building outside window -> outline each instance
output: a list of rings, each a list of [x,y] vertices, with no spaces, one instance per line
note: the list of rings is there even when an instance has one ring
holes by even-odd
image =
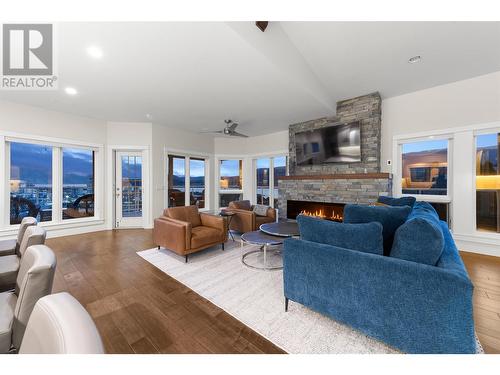
[[[220,160],[219,165],[219,174],[220,178],[219,185],[219,208],[227,207],[231,201],[241,200],[243,197],[243,187],[242,174],[243,160],[232,159],[230,160]]]
[[[439,195],[444,196],[448,195],[448,140],[427,140],[418,142],[404,143],[402,146],[402,159],[401,182],[402,194],[413,195]]]
[[[94,175],[95,155],[95,151],[87,149],[71,148],[62,148],[63,171],[62,210],[62,216],[63,220],[94,216],[94,200],[95,180]]]
[[[476,136],[476,228],[479,230],[500,233],[500,167],[499,163],[500,147],[500,133],[490,133]]]
[[[206,159],[197,157],[173,155],[168,155],[168,207],[175,207],[189,205],[195,205],[201,209],[206,208],[206,183],[205,179],[206,169]]]
[[[39,222],[52,221],[52,206],[53,202],[52,191],[52,160],[53,150],[51,146],[25,143],[10,142],[10,225],[19,224],[24,217],[29,216],[35,217]]]
[[[287,156],[279,156],[268,158],[256,159],[255,163],[256,171],[256,200],[257,204],[267,205],[278,208],[278,200],[279,196],[278,183],[279,177],[286,175],[286,170]]]

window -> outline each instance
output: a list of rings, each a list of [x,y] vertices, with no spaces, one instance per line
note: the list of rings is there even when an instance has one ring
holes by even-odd
[[[271,159],[267,158],[268,159],[256,159],[256,188],[257,198],[256,200],[257,204],[270,205],[270,167]]]
[[[274,208],[278,208],[278,204],[279,194],[278,185],[279,177],[285,176],[287,173],[287,157],[285,156],[281,156],[279,157],[275,157],[274,160],[273,167],[274,172],[274,176],[273,180],[274,180],[273,198]]]
[[[278,185],[278,177],[286,175],[286,167],[287,157],[285,156],[259,159],[255,160],[256,172],[256,200],[257,204],[269,205],[276,208],[278,207],[278,200],[279,196]]]
[[[242,160],[220,160],[220,190],[242,190]]]
[[[185,157],[181,156],[169,155],[168,158],[168,207],[185,206],[185,186],[186,182],[185,175]]]
[[[52,162],[53,150],[51,146],[25,143],[10,142],[10,225],[19,224],[24,217],[29,216],[36,217],[39,222],[52,221],[52,207],[53,201],[52,186]]]
[[[122,198],[121,202],[122,206],[122,217],[126,217],[130,218],[135,217],[141,217],[142,215],[142,158],[141,156],[127,155],[123,155],[121,158],[121,176]]]
[[[87,149],[71,148],[62,148],[63,172],[62,201],[62,216],[63,220],[94,216],[94,179],[95,151]]]
[[[478,135],[476,138],[476,228],[479,230],[500,233],[500,167],[499,163],[500,147],[500,133]]]
[[[206,159],[198,157],[172,155],[168,155],[168,207],[173,207],[189,205],[196,205],[199,209],[206,208],[206,186],[205,182],[206,168]]]
[[[448,140],[428,140],[402,144],[402,156],[401,185],[403,194],[418,195],[448,195]]]
[[[190,197],[191,205],[195,205],[199,208],[205,208],[205,160],[196,158],[190,158],[190,165],[189,169],[190,173]]]
[[[243,196],[242,170],[243,162],[242,160],[220,160],[219,165],[219,174],[220,178],[219,185],[219,207],[227,207],[231,201],[241,200]]]

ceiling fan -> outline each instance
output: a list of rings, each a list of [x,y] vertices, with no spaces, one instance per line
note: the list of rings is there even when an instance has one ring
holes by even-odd
[[[235,130],[236,128],[239,124],[235,122],[234,122],[230,119],[228,119],[224,120],[224,121],[226,125],[223,130],[217,131],[207,131],[203,133],[209,133],[222,134],[230,136],[244,137],[248,137],[248,136],[238,132]]]

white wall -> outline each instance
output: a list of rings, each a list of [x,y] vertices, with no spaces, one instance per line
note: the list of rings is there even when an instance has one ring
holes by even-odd
[[[382,100],[382,142],[381,158],[383,171],[390,172],[391,168],[386,165],[386,159],[393,159],[392,150],[392,140],[394,136],[426,131],[463,127],[469,125],[487,123],[500,120],[500,72],[490,74],[403,95]]]

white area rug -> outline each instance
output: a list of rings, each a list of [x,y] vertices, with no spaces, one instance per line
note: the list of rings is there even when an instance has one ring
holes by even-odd
[[[282,271],[263,271],[250,269],[241,263],[241,254],[238,242],[229,241],[224,252],[219,247],[191,255],[187,264],[184,263],[184,258],[164,249],[159,250],[155,248],[138,252],[137,254],[167,274],[184,284],[269,340],[289,353],[398,353],[395,349],[389,347],[384,344],[290,300],[289,311],[284,313],[284,303]]]

